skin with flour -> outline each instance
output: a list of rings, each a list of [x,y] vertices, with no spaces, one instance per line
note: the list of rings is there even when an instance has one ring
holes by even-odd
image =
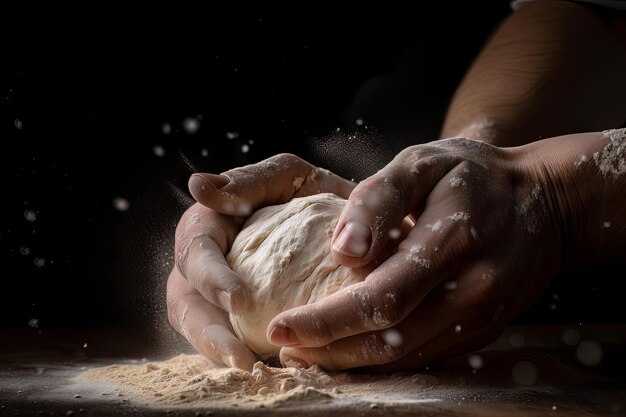
[[[418,368],[426,364],[480,348],[498,334],[503,325],[537,297],[560,267],[624,261],[625,134],[624,130],[568,135],[572,132],[592,132],[624,125],[623,97],[626,92],[625,15],[606,9],[590,8],[579,2],[537,1],[524,6],[507,18],[486,44],[455,93],[440,138],[455,138],[407,148],[378,174],[361,183],[344,210],[333,239],[333,255],[345,266],[363,265],[375,256],[395,222],[410,211],[419,222],[392,259],[356,286],[371,302],[364,303],[342,291],[317,303],[300,308],[304,314],[283,313],[270,324],[270,341],[282,346],[281,360],[305,364],[316,363],[329,370],[372,365],[378,370]],[[354,186],[293,156],[279,155],[261,163],[228,171],[221,175],[205,174],[192,176],[189,187],[198,202],[182,218],[177,231],[176,252],[189,255],[170,274],[167,297],[170,322],[203,355],[230,366],[252,369],[254,355],[233,335],[226,312],[246,310],[248,290],[240,277],[228,268],[224,256],[244,221],[242,209],[287,202],[294,197],[329,191],[347,198]],[[380,321],[362,320],[362,314],[373,317],[374,307],[382,308],[389,325],[406,336],[398,349],[384,350]],[[397,294],[397,303],[385,303],[385,294]],[[307,179],[300,189],[291,184],[296,178]],[[197,214],[200,220],[189,227],[186,220]],[[353,360],[346,352],[366,352]],[[383,199],[369,198],[382,188]],[[382,199],[386,205],[368,204]],[[459,136],[483,142],[460,140]],[[363,240],[370,246],[363,252]],[[362,240],[364,231],[372,232]]]
[[[231,268],[243,279],[250,292],[250,304],[245,312],[230,314],[230,321],[237,336],[262,359],[279,356],[280,347],[270,343],[266,336],[267,326],[273,318],[284,311],[315,302],[363,280],[374,268],[391,255],[393,248],[398,242],[394,240],[387,251],[383,251],[377,259],[362,267],[352,268],[341,266],[331,255],[330,239],[347,200],[330,193],[321,193],[306,197],[296,198],[284,204],[265,207],[251,215],[234,241],[226,259]]]
[[[375,365],[374,370],[412,369],[484,346],[500,333],[508,321],[534,300],[542,291],[560,267],[622,259],[624,177],[623,170],[625,130],[603,132],[558,137],[515,148],[500,148],[468,139],[454,138],[408,148],[376,175],[361,183],[352,191],[335,230],[336,235],[357,220],[371,231],[368,251],[358,259],[349,257],[352,268],[375,259],[405,216],[410,214],[417,222],[392,256],[375,269],[366,279],[317,302],[283,312],[269,322],[267,340],[282,347],[280,357],[282,364],[318,364],[327,371]],[[229,181],[218,189],[205,174],[193,176],[189,184],[193,194],[203,204],[190,208],[189,217],[199,209],[209,216],[241,196],[244,188],[257,190],[248,201],[254,208],[261,207],[254,199],[289,198],[284,192],[299,166],[304,176],[318,169],[292,155],[280,155],[264,162],[226,172]],[[211,262],[203,269],[212,280],[220,279],[217,253],[208,251]],[[238,232],[234,227],[230,237],[222,227],[211,238],[216,242],[233,241]],[[384,337],[390,329],[402,335],[402,342],[392,346]],[[352,228],[353,241],[343,241],[335,235],[333,244],[354,249],[356,228]],[[201,228],[217,226],[207,221],[192,225],[187,232],[192,236]],[[274,172],[263,172],[268,162],[283,161]],[[321,185],[313,179],[302,184],[314,193]],[[204,253],[209,245],[192,244],[192,249]],[[250,173],[257,171],[255,188],[248,183]],[[242,222],[234,215],[237,206],[227,206],[234,213],[224,218]],[[232,348],[248,349],[231,333],[237,341]],[[238,274],[238,284],[247,288]],[[186,304],[176,306],[181,314]]]
[[[374,268],[346,268],[332,260],[329,241],[346,201],[328,192],[307,197],[293,199],[288,203],[265,207],[255,212],[246,222],[234,242],[226,258],[233,271],[243,279],[250,291],[250,302],[248,310],[239,314],[231,313],[230,319],[236,334],[248,347],[263,359],[278,355],[280,348],[268,342],[266,336],[267,324],[277,315],[283,311],[325,298],[340,289],[362,280]]]

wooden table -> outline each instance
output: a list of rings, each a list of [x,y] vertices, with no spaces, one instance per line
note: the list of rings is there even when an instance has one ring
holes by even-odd
[[[148,352],[147,359],[163,359],[169,355],[159,355],[155,349],[141,349],[142,342],[131,329],[103,329],[52,331],[39,334],[35,331],[0,331],[2,343],[0,350],[0,415],[50,415],[99,416],[136,415],[191,416],[214,415],[219,416],[252,415],[256,416],[329,415],[345,417],[366,415],[376,416],[413,415],[436,416],[605,416],[626,415],[626,325],[586,325],[582,326],[521,326],[509,328],[496,342],[480,352],[482,366],[477,370],[472,368],[469,355],[449,362],[432,374],[443,375],[450,381],[462,379],[464,384],[452,383],[431,390],[387,397],[376,401],[366,397],[356,405],[347,406],[339,401],[274,408],[244,409],[233,407],[228,409],[205,406],[191,409],[171,407],[151,408],[125,397],[111,398],[88,388],[72,386],[71,378],[87,367],[114,363],[140,361],[145,357],[141,352]],[[601,361],[595,366],[581,365],[579,348],[583,340],[594,340],[601,348]],[[515,377],[511,372],[518,363],[536,364],[535,380],[527,386],[529,375]],[[80,398],[74,398],[73,392],[78,390]]]

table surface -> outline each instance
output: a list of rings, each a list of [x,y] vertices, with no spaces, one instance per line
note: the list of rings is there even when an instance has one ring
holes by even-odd
[[[72,378],[87,368],[117,363],[141,363],[147,360],[162,360],[173,354],[144,356],[137,343],[133,343],[133,331],[126,329],[103,329],[52,331],[42,333],[0,330],[0,415],[161,415],[165,416],[238,415],[272,416],[285,415],[335,415],[340,411],[343,417],[367,415],[405,415],[450,416],[455,415],[506,416],[605,416],[626,415],[626,361],[623,354],[626,350],[626,325],[586,325],[576,328],[582,340],[593,339],[602,347],[602,362],[596,367],[583,366],[576,360],[576,345],[568,345],[562,341],[563,331],[573,326],[520,326],[509,328],[500,339],[481,352],[485,365],[477,372],[473,372],[465,357],[449,361],[441,370],[450,381],[456,377],[464,378],[468,383],[444,385],[423,392],[419,391],[376,397],[364,397],[355,404],[331,400],[268,408],[216,407],[209,404],[191,407],[149,406],[129,396],[103,396],[101,391],[78,383]],[[533,386],[521,386],[511,381],[511,368],[521,360],[536,362],[539,378]],[[524,335],[523,347],[511,348],[511,334]]]

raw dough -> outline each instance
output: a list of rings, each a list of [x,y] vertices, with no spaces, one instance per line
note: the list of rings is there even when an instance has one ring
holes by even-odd
[[[251,290],[251,305],[246,313],[239,315],[231,314],[230,319],[235,332],[240,339],[263,359],[277,355],[280,348],[268,342],[266,336],[267,325],[277,315],[283,311],[320,300],[352,284],[362,281],[374,266],[353,269],[336,264],[330,257],[330,243],[333,232],[346,200],[328,192],[307,197],[296,198],[285,204],[265,207],[257,211],[247,220],[227,256],[227,260],[232,269],[239,274]]]

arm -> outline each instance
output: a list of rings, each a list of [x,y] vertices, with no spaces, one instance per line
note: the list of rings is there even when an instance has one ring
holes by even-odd
[[[553,228],[558,231],[562,249],[562,265],[568,267],[626,261],[626,215],[626,129],[617,129],[598,133],[589,133],[563,136],[537,142],[518,148],[513,149],[517,163],[517,172],[532,171],[542,184],[547,198],[546,204],[553,220]]]
[[[517,146],[543,138],[572,133],[601,130],[611,127],[621,127],[626,120],[626,19],[626,13],[601,9],[593,9],[573,2],[544,0],[530,3],[510,15],[495,32],[464,77],[452,100],[441,134],[443,138],[457,136],[478,139],[499,146]]]

